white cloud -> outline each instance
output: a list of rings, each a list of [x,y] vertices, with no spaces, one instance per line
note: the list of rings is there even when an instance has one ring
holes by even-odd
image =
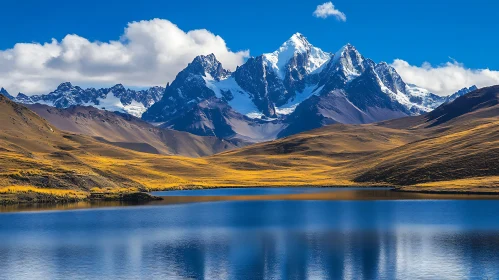
[[[334,16],[337,20],[345,22],[346,20],[346,15],[342,12],[335,8],[335,7],[332,2],[327,2],[325,3],[317,6],[316,10],[314,11],[313,15],[318,18],[324,18],[324,19],[331,16]]]
[[[405,61],[400,59],[395,59],[392,65],[397,71],[406,83],[410,83],[425,88],[438,95],[446,95],[451,94],[465,87],[475,85],[479,87],[484,87],[499,84],[499,71],[484,69],[471,69],[464,67],[464,65],[455,61],[446,63],[446,64],[434,67],[427,62],[420,66],[414,66]]]
[[[249,51],[232,52],[221,37],[203,29],[185,32],[168,20],[157,19],[146,21],[132,22],[126,27],[123,35],[118,40],[106,42],[91,41],[77,35],[68,35],[59,41],[53,38],[51,42],[43,43],[18,43],[12,49],[0,50],[0,87],[4,87],[14,95],[18,92],[23,92],[27,94],[46,93],[54,89],[61,82],[70,81],[75,84],[88,85],[110,85],[118,83],[122,83],[128,86],[143,87],[157,85],[164,85],[170,81],[198,55],[214,53],[225,67],[232,70],[243,63],[245,58],[249,56]]]

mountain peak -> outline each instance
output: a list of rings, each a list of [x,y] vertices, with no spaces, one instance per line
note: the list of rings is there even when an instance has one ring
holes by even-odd
[[[125,90],[125,86],[124,88],[123,84],[119,83],[121,84],[117,84],[110,89],[113,90],[118,90],[120,91]]]
[[[451,95],[447,96],[446,101],[446,103],[452,102],[453,101],[460,97],[465,95],[471,92],[478,90],[478,87],[475,85],[471,86],[469,88],[465,87]]]
[[[0,90],[0,95],[3,96],[4,96],[10,99],[14,99],[14,97],[10,95],[7,91],[7,90],[2,87]]]
[[[210,75],[216,80],[219,80],[229,75],[230,71],[224,69],[221,64],[213,53],[207,55],[200,55],[196,57],[193,61],[186,69],[191,69],[188,71],[193,71],[193,73],[198,74],[205,76]]]
[[[279,49],[270,54],[264,54],[264,56],[277,55],[282,54],[287,58],[291,58],[294,54],[299,53],[305,53],[309,52],[313,49],[318,49],[313,46],[303,34],[299,33],[295,33],[286,41],[279,47]]]
[[[286,41],[280,48],[279,51],[285,51],[289,49],[293,50],[293,53],[303,53],[309,51],[313,47],[310,43],[305,36],[300,33],[295,33],[295,34],[291,36],[291,38]]]
[[[285,67],[292,58],[299,54],[306,55],[308,59],[307,72],[311,73],[312,72],[319,68],[329,60],[331,55],[312,45],[302,33],[295,33],[294,35],[280,46],[280,48],[272,53],[263,54],[263,62],[274,71],[279,77],[283,78],[285,74]]]
[[[212,52],[211,54],[205,55],[199,55],[196,57],[194,59],[192,63],[205,65],[208,64],[215,64],[220,63],[217,59],[215,55]]]
[[[348,43],[335,53],[332,63],[335,68],[340,70],[344,73],[347,78],[347,80],[351,80],[355,77],[359,76],[365,69],[364,64],[364,58],[358,51],[354,46]]]
[[[335,56],[339,55],[339,56],[350,53],[358,53],[360,54],[356,48],[356,47],[349,43],[348,43],[342,47],[335,55]]]
[[[57,90],[64,91],[71,89],[74,86],[69,82],[63,82],[65,83],[61,83],[57,88]]]

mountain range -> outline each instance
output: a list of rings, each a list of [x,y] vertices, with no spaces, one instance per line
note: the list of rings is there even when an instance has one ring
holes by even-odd
[[[165,87],[154,87],[144,90],[134,90],[125,88],[122,84],[118,84],[110,88],[100,88],[102,89],[88,88],[84,89],[78,86],[74,86],[70,82],[66,82],[59,85],[55,91],[42,95],[32,95],[30,96],[20,93],[15,97],[11,96],[3,87],[1,93],[14,101],[25,104],[42,104],[58,108],[66,108],[77,105],[87,106],[91,106],[105,110],[112,111],[117,111],[140,117],[151,105],[160,100],[163,95]]]
[[[120,84],[111,88],[97,89],[84,89],[65,82],[54,91],[45,95],[28,96],[21,93],[14,97],[3,89],[0,93],[17,102],[25,104],[43,104],[59,108],[66,108],[77,105],[92,106],[102,109],[127,113],[164,128],[187,132],[202,136],[215,136],[219,138],[248,142],[259,142],[277,139],[334,123],[353,124],[364,124],[402,117],[424,114],[467,93],[477,89],[475,85],[446,97],[439,96],[415,85],[405,83],[395,69],[385,62],[377,63],[361,54],[354,46],[347,44],[335,53],[328,53],[314,46],[300,33],[296,33],[276,51],[250,58],[233,72],[226,70],[213,54],[197,56],[166,88],[158,87],[138,91],[129,89]]]
[[[161,122],[163,126],[202,135],[213,135],[225,138],[239,138],[249,141],[261,141],[279,138],[335,123],[354,124],[370,123],[389,119],[426,113],[449,101],[476,88],[463,89],[460,93],[448,98],[435,95],[424,89],[405,83],[393,67],[383,62],[378,64],[360,54],[354,46],[347,44],[334,54],[325,52],[309,43],[302,34],[296,33],[275,52],[251,58],[233,72],[226,70],[214,55],[199,56],[182,71],[165,91],[162,99],[150,107],[141,117],[146,121]]]

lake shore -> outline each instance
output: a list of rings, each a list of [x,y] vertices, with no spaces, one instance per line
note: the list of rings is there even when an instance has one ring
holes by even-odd
[[[0,194],[0,205],[31,204],[64,204],[82,202],[112,201],[121,202],[144,202],[161,200],[161,198],[152,195],[148,193],[141,192],[127,193],[89,193],[86,195],[60,195],[41,193],[33,191],[27,191],[29,192],[15,193],[6,193]]]
[[[81,198],[48,196],[34,193],[12,194],[8,195],[0,194],[0,212],[8,212],[58,210],[82,209],[100,207],[118,207],[142,205],[161,205],[229,201],[276,201],[295,200],[318,201],[336,200],[340,201],[399,200],[499,200],[499,193],[491,192],[443,192],[427,190],[415,191],[383,186],[366,186],[360,187],[332,186],[310,187],[302,186],[301,189],[318,189],[318,191],[295,192],[301,188],[295,187],[249,187],[239,188],[235,187],[211,188],[194,188],[170,189],[148,193],[143,192],[127,193],[93,193]],[[169,193],[186,191],[185,195]],[[247,193],[246,190],[262,190],[257,192]],[[276,191],[276,189],[283,189],[282,193]],[[226,190],[229,192],[217,192],[221,190]]]

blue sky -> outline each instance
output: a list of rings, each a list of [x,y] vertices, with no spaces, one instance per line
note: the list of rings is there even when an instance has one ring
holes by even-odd
[[[327,1],[254,0],[250,1],[207,0],[173,1],[145,0],[138,1],[98,0],[75,1],[59,0],[25,0],[21,1],[3,1],[0,19],[0,50],[12,49],[16,43],[47,43],[53,38],[60,41],[68,34],[76,34],[91,42],[117,40],[124,34],[125,27],[131,22],[157,18],[167,20],[185,32],[197,29],[204,29],[222,37],[232,52],[247,50],[254,56],[275,50],[295,32],[302,32],[311,43],[327,51],[333,52],[349,42],[356,46],[363,55],[377,61],[393,63],[395,59],[401,59],[411,66],[420,67],[425,61],[438,68],[448,62],[464,69],[499,69],[497,54],[499,22],[497,18],[499,2],[491,0],[462,1],[458,0],[386,0],[378,1],[356,0],[333,0],[334,7],[346,15],[346,22],[335,17],[317,18],[312,15],[317,6]],[[452,86],[435,85],[434,89],[442,88],[441,93],[453,90]],[[28,91],[35,91],[36,84],[23,87]],[[87,83],[84,78],[74,75],[77,81]],[[418,69],[411,72],[401,76],[417,75]],[[459,85],[475,81],[472,77]],[[58,82],[56,77],[50,77],[51,83]],[[408,65],[399,71],[411,71]],[[96,78],[87,84],[99,84]],[[134,80],[131,85],[143,85]],[[108,78],[101,83],[114,82]]]

